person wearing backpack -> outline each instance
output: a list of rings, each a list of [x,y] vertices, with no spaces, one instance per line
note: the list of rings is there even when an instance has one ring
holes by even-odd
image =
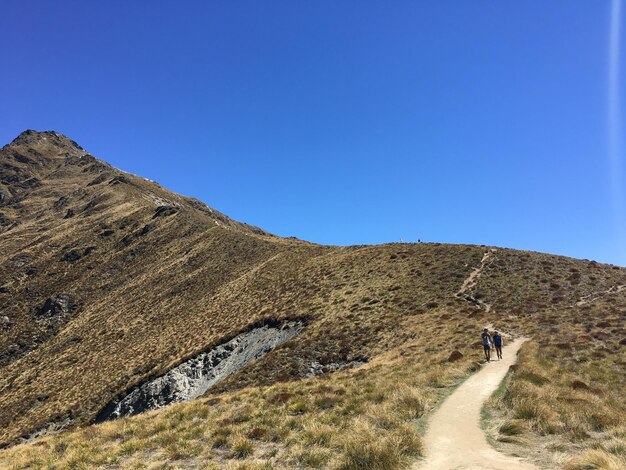
[[[489,333],[487,328],[484,328],[483,332],[481,335],[485,357],[487,362],[490,362],[490,353],[491,347],[493,343],[491,336]]]
[[[495,331],[492,338],[493,340],[493,344],[496,351],[497,357],[500,361],[502,358],[502,350],[503,340],[501,335],[496,331]]]

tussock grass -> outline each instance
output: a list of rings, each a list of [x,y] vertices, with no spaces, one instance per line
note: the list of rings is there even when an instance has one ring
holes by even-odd
[[[276,237],[238,222],[139,177],[124,175],[90,156],[63,137],[50,134],[44,139],[32,135],[0,150],[0,159],[11,163],[0,170],[18,200],[2,206],[2,216],[17,224],[0,237],[0,272],[8,274],[0,298],[13,326],[0,336],[0,443],[12,441],[54,421],[72,417],[72,425],[86,425],[112,397],[262,320],[283,320],[295,316],[309,319],[308,327],[297,337],[218,384],[212,397],[137,417],[69,432],[0,452],[0,465],[21,468],[143,467],[145,461],[163,468],[208,461],[208,467],[252,468],[313,466],[353,468],[399,468],[419,449],[419,441],[407,426],[428,411],[470,367],[477,368],[476,336],[483,324],[494,321],[499,329],[533,336],[536,343],[524,348],[519,368],[505,391],[489,403],[504,421],[518,418],[528,430],[523,438],[556,440],[552,447],[566,452],[600,450],[613,458],[622,459],[626,349],[626,291],[617,292],[613,287],[626,284],[626,270],[589,261],[499,248],[483,266],[481,260],[489,247],[429,243],[344,247],[327,247]],[[48,297],[67,292],[76,297],[76,310],[52,320],[33,320],[33,313]],[[373,362],[360,370],[307,380],[313,364],[324,374],[365,359]],[[482,271],[465,293],[483,303],[481,308],[455,296],[477,265]],[[356,451],[365,436],[377,438],[362,457]],[[444,362],[453,347],[466,356],[456,364]],[[155,217],[158,205],[176,207],[174,215]],[[84,255],[70,263],[61,257],[71,250]],[[33,177],[40,181],[32,187],[19,186]],[[64,218],[70,208],[75,217]]]
[[[527,430],[523,422],[519,420],[509,420],[500,426],[499,431],[502,434],[509,436],[514,436],[522,434]]]
[[[197,465],[204,461],[211,468],[311,468],[400,470],[423,451],[416,421],[431,409],[442,395],[441,384],[454,384],[467,374],[472,362],[470,357],[451,366],[440,362],[416,360],[421,357],[407,348],[405,354],[393,355],[358,370],[339,372],[331,376],[229,392],[168,407],[161,410],[43,438],[33,444],[14,447],[0,454],[0,467],[6,463],[9,468],[46,467],[40,462],[53,462],[61,468],[71,465],[76,468],[108,465],[126,468],[143,462],[151,468],[161,465]],[[431,379],[435,374],[441,378],[435,385]]]
[[[409,458],[421,455],[422,445],[414,427],[406,426],[398,427],[392,432],[385,436],[381,437],[374,426],[369,422],[359,419],[355,423],[352,433],[344,438],[340,445],[343,452],[337,466],[337,470],[361,470],[365,469],[380,470],[396,469],[405,466]]]
[[[240,459],[245,458],[253,454],[254,450],[254,446],[251,441],[244,437],[237,437],[234,441],[231,447],[231,456]]]
[[[564,470],[623,470],[626,466],[626,459],[622,457],[610,454],[602,450],[590,450],[572,459],[564,465]]]
[[[545,318],[546,322],[558,324],[563,337],[570,341],[566,344],[547,340],[544,332],[536,331],[536,340],[523,346],[516,370],[512,374],[507,389],[488,400],[487,413],[505,420],[498,430],[497,441],[509,444],[521,444],[514,452],[543,460],[547,457],[534,452],[533,446],[524,447],[530,442],[541,443],[545,438],[550,440],[549,450],[562,455],[574,455],[564,467],[569,470],[626,468],[624,460],[626,452],[626,403],[623,398],[623,392],[626,388],[626,375],[622,370],[626,360],[626,350],[615,346],[623,330],[615,329],[616,336],[606,335],[597,343],[588,332],[589,326],[575,321],[567,323],[577,317],[562,317],[560,312],[552,312],[552,318]],[[609,307],[602,303],[584,309],[590,319],[606,318],[601,324],[617,325],[625,322],[619,307],[626,308],[626,299],[616,298]],[[610,352],[610,354],[596,354],[599,348]]]

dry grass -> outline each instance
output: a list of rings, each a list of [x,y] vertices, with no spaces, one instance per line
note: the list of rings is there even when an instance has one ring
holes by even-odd
[[[508,445],[502,449],[544,462],[551,449],[567,461],[566,469],[623,468],[626,454],[626,404],[624,400],[626,353],[625,348],[619,342],[626,315],[626,299],[619,297],[608,303],[600,301],[583,311],[591,314],[585,322],[580,321],[576,308],[553,312],[554,325],[558,325],[559,334],[552,336],[535,327],[535,341],[524,346],[516,369],[505,392],[489,401],[489,414],[504,422],[494,438]],[[608,334],[597,334],[595,328],[598,323]],[[527,446],[530,441],[536,445]]]
[[[482,247],[398,244],[342,248],[326,247],[264,235],[141,178],[121,173],[90,157],[79,158],[84,152],[62,138],[46,135],[46,141],[31,137],[1,150],[0,184],[9,197],[0,210],[16,224],[0,232],[0,272],[11,275],[0,280],[0,313],[9,317],[10,327],[0,335],[0,443],[12,441],[55,422],[87,423],[113,397],[145,379],[164,373],[179,362],[225,340],[261,320],[306,317],[312,321],[304,333],[219,386],[222,391],[307,377],[314,362],[325,372],[352,361],[366,360],[423,334],[434,334],[419,323],[434,325],[447,302],[457,319],[453,341],[467,345],[467,332],[461,330],[465,305],[452,295],[482,253]],[[71,294],[75,308],[66,314],[44,319],[33,313],[48,297],[64,293]],[[19,186],[26,175],[41,182],[33,188]],[[89,253],[72,262],[63,260],[65,252]],[[175,208],[177,213],[155,217],[163,204]],[[431,343],[434,348],[446,343],[443,337]],[[64,218],[70,208],[75,216]],[[20,162],[26,157],[37,164]]]
[[[166,409],[43,438],[31,444],[17,446],[0,453],[0,466],[13,469],[32,468],[91,468],[98,466],[125,468],[139,461],[154,469],[165,463],[199,469],[208,462],[216,468],[317,468],[389,470],[407,468],[411,461],[423,451],[415,422],[435,404],[445,391],[441,384],[451,387],[466,375],[472,363],[467,359],[450,367],[436,361],[431,361],[401,349],[405,354],[394,360],[385,359],[360,370],[340,372],[330,377],[309,379],[291,383],[242,390],[171,406]],[[432,383],[432,373],[442,378],[436,385]]]
[[[623,470],[626,466],[626,458],[623,456],[612,455],[603,450],[589,450],[571,460],[565,465],[564,470]]]
[[[420,416],[472,364],[477,332],[488,321],[509,332],[532,335],[541,348],[527,347],[508,391],[491,405],[501,416],[501,438],[551,440],[564,452],[598,451],[623,459],[623,391],[625,383],[626,291],[608,291],[626,283],[626,270],[582,260],[504,249],[495,251],[465,294],[492,308],[490,312],[454,296],[491,247],[433,244],[327,247],[270,236],[150,182],[108,167],[62,137],[29,135],[0,151],[0,189],[10,196],[0,207],[0,315],[10,317],[0,336],[0,443],[11,442],[53,422],[84,426],[117,394],[232,336],[263,319],[308,318],[309,326],[297,337],[225,380],[212,391],[216,397],[127,420],[90,427],[1,452],[2,463],[49,468],[56,464],[138,467],[147,459],[156,467],[206,460],[208,467],[256,468],[268,465],[309,467],[402,466],[420,447],[408,423]],[[50,295],[71,293],[76,308],[54,318],[40,318],[33,313]],[[341,372],[329,378],[307,379],[314,364],[325,374],[351,362],[369,361],[359,372]],[[367,449],[367,464],[354,451],[365,436],[376,440]],[[441,362],[456,348],[466,356],[458,363]],[[158,216],[160,206],[175,207],[176,213]],[[575,379],[589,385],[589,389],[571,388]],[[508,443],[519,453],[529,452],[521,445]],[[82,255],[70,262],[67,253]]]

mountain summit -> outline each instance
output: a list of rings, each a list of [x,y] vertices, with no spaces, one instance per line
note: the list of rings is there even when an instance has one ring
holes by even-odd
[[[78,145],[78,144],[62,134],[55,131],[39,131],[28,129],[18,135],[9,145],[16,146],[22,145],[23,146],[27,146],[33,148],[43,142],[47,142],[60,148],[75,148],[85,153],[84,149]]]

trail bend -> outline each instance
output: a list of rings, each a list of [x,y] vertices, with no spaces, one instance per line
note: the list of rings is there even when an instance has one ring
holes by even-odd
[[[503,360],[494,360],[484,365],[481,370],[471,376],[446,399],[430,420],[424,440],[426,458],[413,465],[413,470],[539,470],[536,466],[498,452],[488,444],[484,433],[480,426],[480,414],[482,406],[498,387],[505,377],[510,366],[516,362],[519,349],[527,338],[517,338],[503,348]]]

